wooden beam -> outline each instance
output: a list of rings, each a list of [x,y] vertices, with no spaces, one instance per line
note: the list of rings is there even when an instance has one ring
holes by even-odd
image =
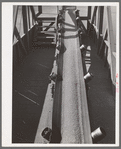
[[[13,12],[13,16],[14,14],[13,19],[13,41],[14,39],[14,29],[16,25],[18,12],[19,6],[16,6],[15,12]],[[15,6],[14,5],[14,7],[15,7]]]
[[[27,6],[28,10],[28,20],[29,26],[28,26],[30,30],[30,15],[29,6]]]
[[[97,7],[99,6],[95,6],[93,13],[92,20],[91,19],[91,24],[93,24],[95,19],[96,11],[97,13]]]
[[[79,25],[83,27],[81,28],[83,28],[85,32],[87,31],[82,21],[81,22],[81,18],[79,21]]]
[[[99,28],[99,34],[102,34],[103,22],[103,18],[104,10],[104,6],[100,6],[100,15]]]
[[[28,30],[27,23],[27,17],[26,6],[22,6],[22,10],[23,22],[24,33],[26,34]]]
[[[97,7],[99,6],[95,6],[94,9],[92,19],[90,25],[88,29],[88,33],[87,34],[89,35],[91,27],[91,26],[94,22],[96,13],[97,11]]]
[[[38,13],[34,15],[36,15],[36,19],[41,13],[42,15],[42,6],[38,6]]]
[[[88,20],[88,16],[86,17],[80,17],[81,20]]]
[[[98,29],[99,27],[98,34],[98,44],[97,53],[98,53],[99,48],[100,44],[99,43],[100,43],[99,38],[100,38],[100,34],[102,34],[103,22],[103,16],[104,10],[104,6],[99,6],[98,20]]]
[[[22,40],[16,27],[15,25],[14,32],[14,33],[16,37],[20,42],[26,54],[27,54],[27,51],[24,45]]]
[[[107,19],[108,31],[107,29],[108,33],[108,39],[109,43],[108,58],[108,62],[110,66],[111,78],[113,84],[115,85],[116,81],[116,60],[113,59],[113,54],[112,53],[114,52],[115,48],[114,38],[113,31],[113,24],[112,20],[113,22],[111,15],[111,7],[109,6],[107,6]]]
[[[42,6],[38,6],[38,10],[41,15],[42,12]]]
[[[91,19],[91,6],[88,6],[88,19]]]
[[[23,21],[24,33],[26,34],[27,42],[27,50],[29,50],[29,37],[28,28],[27,15],[27,6],[22,6],[22,9]]]
[[[30,6],[30,7],[34,21],[36,21],[37,20],[33,6]]]
[[[97,50],[97,54],[99,54],[100,58],[102,54],[104,49],[103,50],[104,42],[104,41],[107,37],[107,28],[104,33],[104,37],[101,33],[102,37],[102,39],[100,47],[98,51]]]
[[[56,22],[51,22],[49,25],[44,31],[46,31]]]

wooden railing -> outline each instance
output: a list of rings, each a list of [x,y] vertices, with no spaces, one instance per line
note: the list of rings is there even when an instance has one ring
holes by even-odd
[[[111,15],[111,10],[110,6],[95,6],[92,17],[92,20],[90,21],[88,21],[88,35],[92,37],[90,38],[93,39],[93,43],[94,42],[97,49],[97,53],[103,60],[104,58],[104,66],[108,68],[109,70],[109,76],[107,77],[110,77],[112,82],[112,87],[113,95],[115,95],[116,76],[116,58],[113,53],[114,51],[115,53],[115,49],[114,44],[115,46],[114,40],[114,36],[113,32],[114,32],[112,27],[113,23]],[[98,21],[98,24],[94,24],[95,19],[99,20]],[[98,9],[98,16],[96,19],[96,12]],[[103,26],[104,22],[105,20],[107,25],[105,26]],[[106,18],[104,21],[104,16],[104,14]],[[104,7],[105,9],[105,15],[104,12]]]

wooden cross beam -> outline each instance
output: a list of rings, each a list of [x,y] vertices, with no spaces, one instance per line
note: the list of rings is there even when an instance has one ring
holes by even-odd
[[[49,25],[44,31],[46,31],[56,22],[51,22]]]

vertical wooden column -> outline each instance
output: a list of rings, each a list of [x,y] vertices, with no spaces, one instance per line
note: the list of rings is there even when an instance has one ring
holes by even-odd
[[[27,6],[28,10],[28,27],[30,30],[30,13],[29,6]]]
[[[26,6],[22,6],[22,10],[23,22],[24,33],[26,34],[28,30],[27,23],[27,19]]]
[[[14,6],[13,21],[13,43],[14,41],[14,27],[15,29],[17,19],[18,11],[19,6]]]
[[[42,6],[38,6],[39,15],[40,14],[42,14]],[[42,26],[42,22],[39,22],[39,26]],[[38,29],[41,31],[44,29],[42,27]]]
[[[42,12],[42,6],[38,6],[38,11],[40,15]]]
[[[93,24],[95,19],[96,11],[97,13],[97,7],[99,6],[95,6],[92,18],[91,24]]]
[[[36,21],[36,17],[35,12],[33,6],[30,6],[31,12],[32,12],[33,20]]]
[[[111,6],[107,6],[107,22],[108,28],[107,33],[108,31],[108,38],[107,36],[109,43],[108,58],[107,58],[110,68],[110,73],[111,77],[112,85],[113,94],[115,94],[115,90],[116,80],[116,59],[114,59],[113,55],[113,51],[115,48],[114,44],[115,45],[114,41],[113,28],[113,20],[111,19],[113,19],[111,15]]]
[[[87,32],[88,36],[90,34],[90,30],[92,29],[93,22],[94,24],[95,17],[97,10],[97,6],[95,6],[94,9],[92,17],[92,19],[89,26],[88,33]]]
[[[100,45],[102,38],[101,40],[102,36],[99,36],[102,34],[103,22],[103,16],[104,10],[104,6],[100,6],[99,9],[99,28],[98,39],[97,52],[98,54],[99,51]]]
[[[20,42],[24,50],[25,54],[27,54],[27,51],[25,46],[22,40],[16,27],[15,25],[14,33],[16,37]]]
[[[88,33],[90,24],[91,14],[91,6],[88,6],[88,14],[87,18],[88,16],[87,23],[87,35]]]
[[[27,46],[27,51],[29,51],[29,35],[28,30],[28,26],[27,22],[28,24],[27,19],[27,6],[22,6],[22,10],[23,20],[23,24],[24,32],[26,35],[27,43],[26,48]]]
[[[91,6],[88,6],[88,19],[91,19]]]

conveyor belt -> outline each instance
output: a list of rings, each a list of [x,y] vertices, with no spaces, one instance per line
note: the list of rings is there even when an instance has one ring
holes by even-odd
[[[76,22],[76,19],[75,14],[73,10],[67,10],[69,11],[65,11],[65,22],[67,23],[63,26],[65,29],[63,40],[65,51],[63,55],[63,72],[62,93],[62,106],[61,111],[62,109],[61,124],[61,129],[62,139],[61,143],[92,143],[90,135],[90,127],[88,114],[87,101],[85,89],[85,85],[83,77],[84,76],[83,71],[81,54],[79,48],[79,40]],[[74,27],[71,27],[67,25],[66,24],[72,24],[70,25]]]
[[[75,15],[74,10],[66,10],[64,14],[65,22],[63,23],[63,27],[65,31],[63,35],[62,33],[62,38],[61,42],[62,48],[60,49],[64,52],[60,52],[58,60],[58,73],[62,76],[63,80],[61,81],[56,81],[56,85],[54,99],[53,107],[52,128],[53,133],[54,135],[54,131],[56,135],[52,137],[52,143],[59,143],[57,139],[57,138],[61,133],[61,138],[60,143],[64,143],[68,144],[73,143],[92,143],[90,128],[90,124],[89,119],[87,103],[85,87],[85,85],[83,77],[84,76],[83,71],[81,55],[79,48],[80,47],[78,34]],[[40,121],[38,128],[37,134],[35,139],[35,143],[45,143],[47,142],[41,139],[42,138],[41,134],[44,127],[42,129],[41,125],[42,126],[41,122],[44,123],[41,119],[42,119],[42,115]],[[44,109],[42,109],[46,112],[42,114],[44,115],[49,115],[49,111]],[[48,116],[43,118],[43,120],[47,122],[46,119]],[[49,126],[47,125],[49,124],[45,123],[45,127]],[[48,100],[49,99],[45,99],[45,104],[47,103],[46,100]],[[48,122],[51,123],[51,120]],[[48,102],[48,106],[50,106],[49,104]],[[58,131],[58,135],[57,134]]]

